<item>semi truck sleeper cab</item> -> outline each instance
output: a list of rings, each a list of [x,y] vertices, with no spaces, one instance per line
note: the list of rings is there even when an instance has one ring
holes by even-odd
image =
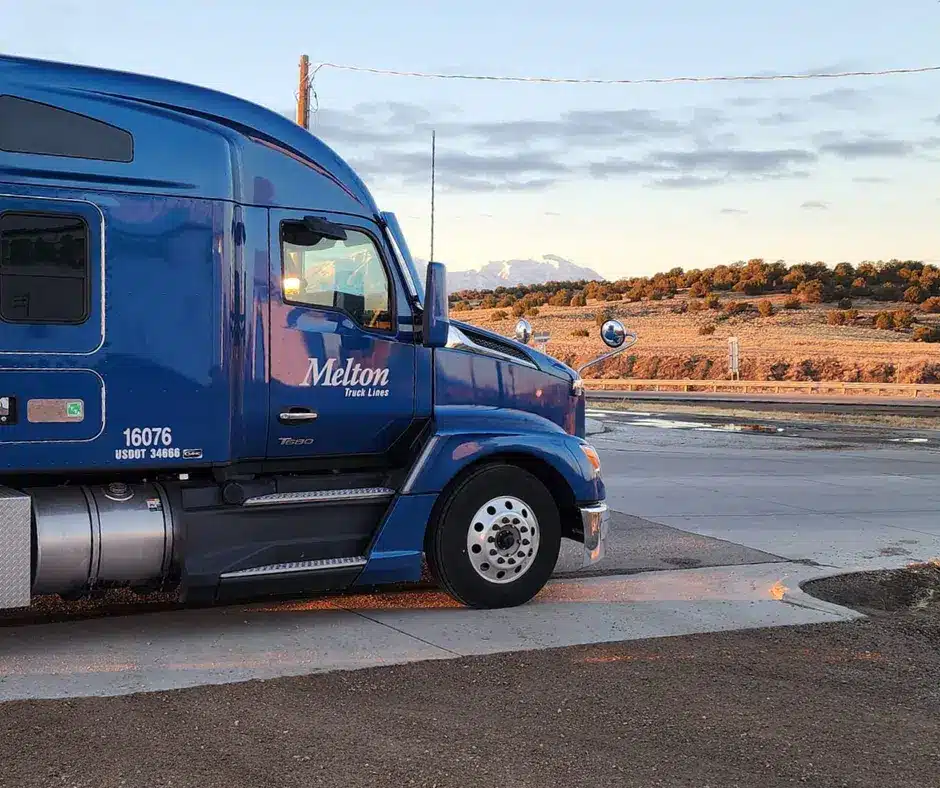
[[[420,579],[423,556],[443,588],[465,605],[485,608],[518,605],[531,599],[551,577],[562,537],[582,543],[586,565],[601,560],[607,528],[607,510],[598,454],[585,439],[585,401],[579,373],[522,343],[449,319],[444,266],[433,261],[421,277],[394,214],[380,211],[357,173],[319,139],[274,112],[219,92],[146,76],[0,56],[0,608],[25,607],[36,594],[80,595],[119,585],[139,590],[178,588],[182,601],[203,604],[275,594],[302,594]],[[614,353],[625,348],[624,328],[612,320],[601,332]]]

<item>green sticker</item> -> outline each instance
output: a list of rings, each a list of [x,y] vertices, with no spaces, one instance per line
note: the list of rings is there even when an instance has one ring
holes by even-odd
[[[66,408],[67,417],[76,418],[82,417],[83,413],[83,403],[80,401],[72,401],[67,403]]]

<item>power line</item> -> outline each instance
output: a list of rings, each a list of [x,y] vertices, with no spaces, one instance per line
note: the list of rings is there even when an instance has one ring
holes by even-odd
[[[911,68],[898,68],[862,71],[822,72],[811,72],[795,74],[764,74],[709,76],[688,76],[653,78],[617,79],[510,76],[406,71],[324,62],[314,68],[310,78],[312,82],[321,69],[331,68],[337,70],[392,76],[450,80],[465,80],[528,83],[617,85],[638,84],[695,83],[720,82],[805,80],[904,75],[940,71],[940,65]]]

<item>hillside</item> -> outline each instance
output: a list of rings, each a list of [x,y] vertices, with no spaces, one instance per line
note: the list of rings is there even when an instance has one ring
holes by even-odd
[[[606,315],[616,316],[640,335],[637,346],[603,367],[590,370],[588,376],[675,379],[718,379],[727,377],[727,338],[739,337],[741,378],[757,380],[815,380],[940,383],[940,343],[940,307],[940,269],[914,262],[875,263],[831,268],[820,265],[771,268],[772,276],[760,276],[764,262],[687,273],[676,270],[650,278],[607,283],[561,283],[487,293],[465,292],[454,295],[453,316],[511,336],[517,314],[525,314],[536,330],[551,332],[547,352],[575,366],[604,352],[595,324]]]
[[[603,280],[600,274],[590,268],[579,266],[570,261],[555,255],[546,255],[540,260],[519,260],[494,261],[475,269],[460,271],[448,271],[448,287],[451,293],[466,290],[494,290],[499,287],[508,287],[522,285],[542,284],[553,281],[578,281]]]

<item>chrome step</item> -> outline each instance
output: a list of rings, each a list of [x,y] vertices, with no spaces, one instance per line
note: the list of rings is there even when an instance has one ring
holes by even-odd
[[[248,507],[286,505],[309,503],[317,503],[339,501],[352,502],[387,499],[395,496],[395,491],[391,489],[382,487],[340,489],[298,492],[276,493],[250,498],[244,501],[243,506]]]
[[[221,575],[221,579],[254,577],[323,570],[353,568],[367,564],[367,558],[362,556],[340,558],[322,559],[276,564],[256,567],[224,573]]]

